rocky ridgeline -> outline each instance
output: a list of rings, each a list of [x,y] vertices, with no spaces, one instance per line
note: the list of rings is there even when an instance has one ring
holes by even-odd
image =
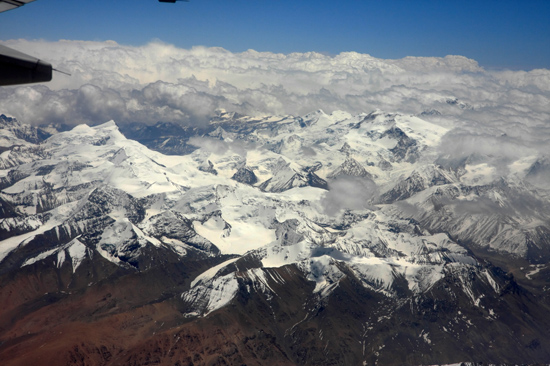
[[[353,116],[342,111],[328,115],[320,111],[308,115],[258,118],[223,113],[199,130],[168,124],[125,126],[123,135],[114,122],[91,127],[82,125],[50,136],[8,117],[0,116],[2,135],[0,213],[0,301],[4,310],[0,318],[0,356],[8,365],[41,363],[62,364],[438,364],[462,362],[535,363],[550,360],[549,314],[550,197],[546,178],[549,158],[535,155],[527,163],[511,164],[498,175],[492,157],[474,156],[458,159],[442,155],[439,144],[449,130],[415,116],[377,112]]]

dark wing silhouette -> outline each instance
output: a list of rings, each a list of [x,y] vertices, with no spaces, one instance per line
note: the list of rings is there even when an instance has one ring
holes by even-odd
[[[0,12],[2,12],[16,8],[24,5],[33,1],[35,0],[0,0]]]
[[[0,0],[0,12],[2,12],[16,8],[36,0]],[[159,2],[175,3],[177,1],[182,1],[189,2],[189,0],[159,0]]]
[[[36,58],[4,46],[0,45],[0,86],[7,85],[13,85],[42,82],[46,82],[52,80],[52,65]],[[0,13],[17,8],[35,0],[0,0]],[[177,1],[190,1],[188,0],[159,0],[159,2],[165,2],[174,3]]]
[[[48,63],[10,48],[0,45],[0,85],[12,85],[50,81],[52,78],[52,65]]]
[[[12,85],[50,81],[52,77],[52,67],[50,64],[33,57],[7,47],[0,45],[0,85]],[[11,10],[17,8],[35,0],[0,0],[0,12]]]

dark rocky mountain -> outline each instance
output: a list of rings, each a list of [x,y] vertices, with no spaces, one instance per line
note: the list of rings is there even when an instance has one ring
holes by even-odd
[[[336,178],[341,176],[366,177],[372,179],[372,175],[360,164],[356,160],[349,156],[348,156],[343,164],[340,166],[327,176],[329,178]]]
[[[508,175],[497,174],[484,157],[472,157],[455,162],[438,155],[437,145],[448,130],[415,117],[377,112],[357,116],[319,111],[302,117],[254,118],[223,112],[201,131],[164,124],[146,127],[131,126],[124,136],[113,121],[94,127],[82,126],[42,139],[32,128],[5,117],[0,127],[4,143],[0,183],[0,357],[3,365],[413,365],[442,364],[544,364],[550,362],[550,198],[548,185],[539,178],[546,174],[547,160],[542,156],[510,167]],[[369,179],[381,195],[373,197],[358,191],[353,179]],[[352,177],[345,186],[326,183],[343,176]]]
[[[184,127],[174,123],[168,122],[158,122],[152,125],[137,123],[128,124],[121,127],[121,131],[127,138],[135,140],[148,147],[167,155],[177,155],[188,154],[196,150],[195,146],[188,144],[189,138],[195,136],[205,134],[208,130],[204,131],[200,129],[191,127]]]
[[[232,176],[232,179],[238,182],[250,185],[255,185],[258,181],[258,180],[256,176],[252,170],[244,165],[238,169],[236,173]]]
[[[2,129],[3,133],[1,137],[3,139],[15,138],[29,143],[38,144],[46,139],[51,136],[48,132],[43,129],[35,127],[28,125],[22,124],[13,117],[9,117],[3,114],[0,114],[0,129]],[[17,140],[13,140],[7,144],[8,146],[17,145]]]

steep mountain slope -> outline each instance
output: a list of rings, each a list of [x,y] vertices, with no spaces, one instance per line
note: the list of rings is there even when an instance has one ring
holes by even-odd
[[[4,169],[1,174],[0,287],[0,357],[7,365],[42,364],[98,365],[267,364],[434,364],[466,361],[483,362],[533,363],[550,361],[550,304],[549,299],[550,194],[538,177],[544,174],[544,156],[509,162],[508,174],[497,174],[490,160],[475,156],[456,163],[442,156],[439,146],[448,129],[414,116],[376,112],[354,116],[341,111],[329,115],[319,111],[302,117],[291,116],[256,118],[222,113],[196,135],[183,136],[177,146],[188,155],[164,155],[124,136],[113,121],[93,127],[82,125],[40,141],[13,142],[0,157]],[[165,124],[160,133],[146,133],[150,148],[165,149]],[[30,128],[6,119],[9,132]]]

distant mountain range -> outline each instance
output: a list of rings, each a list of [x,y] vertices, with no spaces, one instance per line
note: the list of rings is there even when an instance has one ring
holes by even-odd
[[[415,365],[460,363],[534,364],[550,362],[550,161],[548,156],[533,156],[509,163],[503,173],[494,167],[493,157],[480,154],[457,157],[441,152],[442,137],[450,130],[430,121],[437,111],[415,116],[378,111],[356,115],[318,111],[299,117],[289,116],[249,117],[223,111],[206,126],[189,128],[169,123],[124,125],[120,130],[114,121],[92,127],[80,125],[70,130],[32,127],[0,115],[0,307],[0,359],[4,365]]]

